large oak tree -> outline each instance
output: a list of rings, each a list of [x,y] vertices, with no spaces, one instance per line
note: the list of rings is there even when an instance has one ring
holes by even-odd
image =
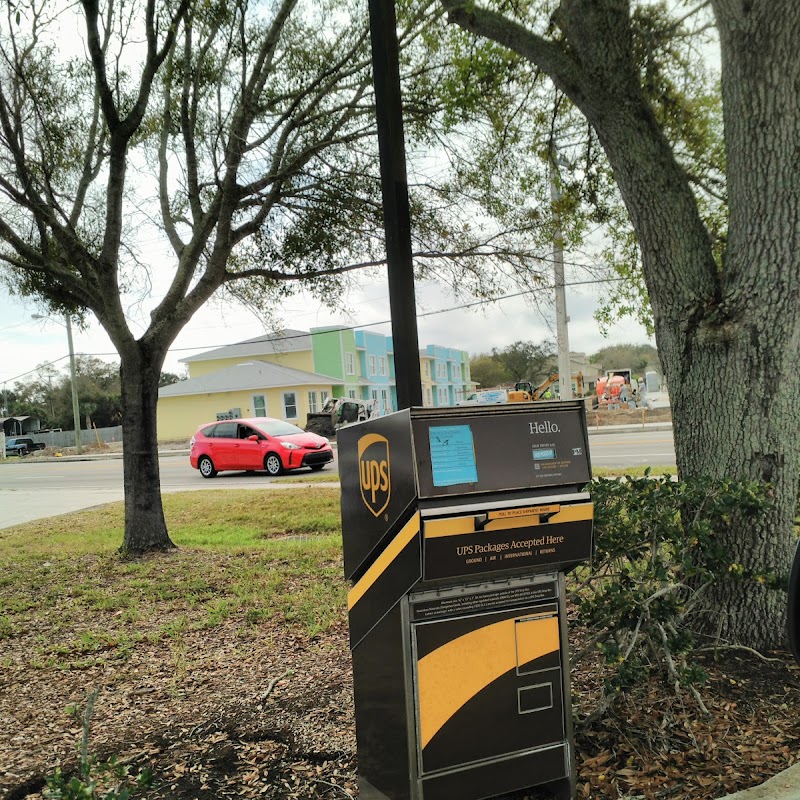
[[[509,48],[542,70],[585,116],[602,145],[636,233],[661,362],[668,382],[673,410],[675,447],[680,474],[765,481],[774,487],[774,502],[755,523],[745,525],[733,517],[723,540],[739,575],[715,587],[709,630],[726,640],[766,647],[783,643],[786,595],[769,587],[788,573],[794,543],[793,521],[797,500],[800,433],[800,185],[800,149],[800,5],[794,0],[713,0],[709,3],[660,5],[629,0],[568,0],[515,4],[442,0],[452,22]],[[662,107],[654,102],[647,59],[648,40],[636,35],[642,19],[655,8],[671,22],[654,33],[676,38],[696,36],[699,28],[716,30],[721,55],[722,127],[725,165],[717,193],[727,210],[727,234],[721,237],[702,211],[697,181],[685,154],[667,129]],[[697,15],[708,13],[707,23],[696,25]],[[675,110],[693,112],[689,103]]]
[[[0,258],[13,291],[42,300],[52,311],[93,314],[108,333],[120,356],[122,381],[125,511],[124,553],[171,548],[161,505],[156,442],[156,406],[160,372],[169,346],[194,313],[213,296],[225,292],[265,309],[300,285],[335,304],[348,275],[383,258],[382,221],[366,4],[341,0],[133,0],[82,0],[79,4],[24,0],[8,4],[0,25]],[[526,268],[513,231],[486,239],[462,222],[463,202],[427,182],[412,188],[417,274],[443,277],[462,289],[490,287],[489,272],[480,266],[486,256],[510,270]],[[426,140],[437,66],[424,36],[443,14],[434,0],[403,8],[399,33],[412,134]],[[130,304],[147,306],[150,320],[144,330],[131,323]]]

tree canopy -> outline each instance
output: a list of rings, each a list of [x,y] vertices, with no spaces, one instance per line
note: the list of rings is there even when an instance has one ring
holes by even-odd
[[[470,376],[483,387],[490,387],[503,384],[513,384],[519,381],[531,381],[535,386],[555,370],[555,349],[552,342],[535,343],[531,341],[517,341],[501,349],[493,348],[491,353],[474,355],[470,361]]]
[[[159,378],[166,351],[191,316],[214,295],[246,300],[267,316],[300,287],[335,305],[355,271],[383,263],[384,251],[366,7],[348,0],[282,0],[274,4],[185,0],[40,2],[22,0],[0,18],[0,258],[8,286],[18,294],[39,299],[51,311],[94,315],[109,335],[120,356],[125,459],[126,529],[123,549],[129,552],[170,547],[158,491],[155,416]],[[441,8],[431,0],[400,7],[399,32],[412,166],[411,196],[416,271],[419,278],[443,280],[462,293],[496,294],[510,277],[528,287],[541,281],[536,246],[527,240],[535,221],[507,218],[504,226],[465,222],[465,213],[479,205],[456,179],[431,180],[419,170],[445,148],[440,137],[450,129],[463,151],[466,142],[438,91],[453,51],[452,36],[437,40],[433,33],[444,28]],[[131,308],[143,308],[149,315],[141,328],[131,321]],[[76,31],[75,46],[67,46],[64,30]]]
[[[7,394],[6,403],[9,416],[28,415],[38,418],[42,428],[58,428],[70,430],[74,427],[70,370],[57,370],[54,366],[47,364],[38,367],[33,375],[22,381],[17,381]],[[76,360],[77,393],[82,426],[113,427],[121,424],[122,410],[119,366],[94,357],[77,355]]]
[[[635,374],[642,375],[651,369],[661,374],[661,368],[656,348],[648,344],[620,344],[605,346],[588,357],[591,363],[601,365],[606,369],[623,368],[630,368]]]

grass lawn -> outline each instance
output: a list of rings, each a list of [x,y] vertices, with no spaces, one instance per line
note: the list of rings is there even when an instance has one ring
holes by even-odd
[[[317,487],[277,492],[214,491],[164,495],[164,506],[171,537],[179,549],[169,554],[127,561],[116,555],[123,531],[123,506],[119,503],[0,531],[0,656],[4,685],[0,706],[0,795],[28,779],[34,789],[52,764],[74,762],[79,732],[75,714],[92,688],[101,687],[94,714],[92,746],[102,755],[114,753],[137,757],[165,732],[206,717],[215,704],[230,715],[232,706],[263,707],[261,697],[272,680],[286,683],[281,697],[294,696],[294,707],[329,690],[335,696],[350,690],[341,668],[320,676],[332,648],[347,655],[345,617],[347,587],[342,576],[338,489]],[[339,731],[328,743],[341,739],[339,750],[352,753],[352,731]],[[38,745],[20,747],[19,741]]]

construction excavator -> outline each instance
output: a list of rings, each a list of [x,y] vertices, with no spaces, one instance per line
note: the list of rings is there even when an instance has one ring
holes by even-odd
[[[545,396],[549,389],[555,384],[559,382],[559,373],[554,373],[537,386],[533,387],[531,382],[527,381],[523,381],[515,383],[515,392],[520,392],[530,395],[526,398],[520,398],[516,400],[518,402],[526,400],[537,401],[550,398]],[[582,397],[584,393],[583,374],[580,372],[572,374],[571,378],[576,383],[577,397]],[[509,392],[509,402],[512,402],[511,397],[512,392]]]

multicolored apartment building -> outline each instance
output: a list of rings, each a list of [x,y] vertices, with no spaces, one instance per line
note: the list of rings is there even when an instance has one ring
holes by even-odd
[[[347,397],[363,400],[374,400],[381,413],[389,413],[397,409],[392,338],[369,330],[320,326],[309,331],[285,330],[208,351],[182,359],[189,369],[189,379],[159,389],[158,434],[160,440],[189,437],[200,424],[216,419],[218,414],[246,417],[267,416],[281,418],[304,427],[307,413],[318,411],[329,397]],[[476,388],[469,374],[469,356],[466,351],[429,344],[420,354],[420,371],[424,406],[453,405]]]

